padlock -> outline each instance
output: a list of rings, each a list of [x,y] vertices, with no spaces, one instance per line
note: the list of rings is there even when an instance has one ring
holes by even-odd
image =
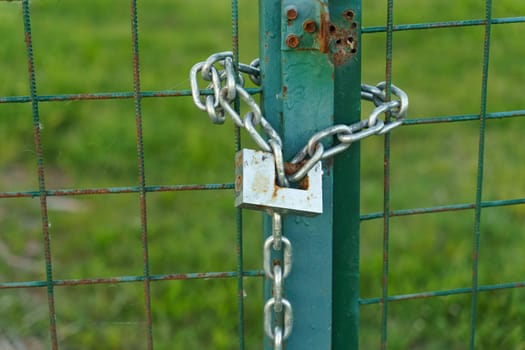
[[[236,153],[235,161],[236,167],[235,194],[235,206],[243,208],[274,211],[284,214],[292,214],[312,216],[322,213],[323,206],[322,197],[322,171],[321,162],[317,163],[308,173],[303,183],[305,188],[281,187],[277,183],[274,157],[272,153],[247,149],[242,149]]]

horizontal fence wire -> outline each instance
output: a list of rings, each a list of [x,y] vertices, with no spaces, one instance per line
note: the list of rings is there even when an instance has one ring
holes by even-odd
[[[408,300],[423,299],[435,297],[442,297],[461,294],[469,294],[473,292],[473,288],[460,288],[438,291],[432,291],[416,293],[394,295],[386,297],[388,302],[406,301]],[[525,281],[520,282],[514,282],[497,284],[487,285],[481,285],[477,287],[478,292],[487,292],[505,289],[520,288],[525,288]],[[382,303],[384,299],[377,297],[375,298],[368,298],[359,300],[360,305],[366,305]]]
[[[107,100],[130,99],[135,99],[135,92],[126,91],[124,92],[102,92],[92,93],[70,94],[40,95],[35,97],[37,101],[42,102],[71,101],[92,100]],[[182,89],[180,90],[143,91],[138,92],[138,96],[141,98],[178,97],[185,96],[191,96],[192,90]],[[0,97],[0,103],[29,103],[33,100],[31,96],[8,96],[4,97]],[[261,89],[259,88],[246,88],[245,90],[252,94],[260,93]],[[200,93],[202,95],[212,95],[214,94],[213,90],[207,89],[202,89]]]
[[[423,208],[418,208],[397,210],[393,210],[389,213],[388,217],[405,216],[423,214],[458,211],[463,210],[472,210],[476,208],[476,203],[447,205]],[[525,198],[519,198],[517,199],[487,201],[483,201],[478,204],[482,208],[497,207],[515,205],[525,204]],[[374,213],[364,214],[360,216],[360,221],[372,220],[382,218],[385,216],[384,212],[378,212]]]
[[[94,284],[108,284],[123,283],[151,281],[188,280],[193,280],[200,279],[204,280],[221,279],[227,279],[243,277],[264,277],[264,271],[260,270],[244,270],[241,276],[237,271],[215,272],[183,273],[137,276],[126,276],[102,278],[75,279],[61,280],[54,280],[51,282],[53,286],[72,286]],[[0,282],[0,289],[30,288],[39,287],[46,287],[49,283],[46,281],[29,281],[25,282]]]
[[[485,19],[462,20],[454,21],[432,22],[425,23],[405,24],[391,26],[391,31],[397,31],[418,30],[427,29],[450,28],[458,27],[479,26],[487,24],[485,23],[498,24],[508,24],[525,22],[525,16],[515,16],[517,17],[493,18],[489,20]],[[363,34],[387,32],[389,27],[383,26],[374,26],[372,27],[366,27],[361,30]]]
[[[140,186],[112,187],[77,189],[58,189],[54,190],[46,189],[44,193],[48,196],[69,196],[92,195],[114,194],[135,193],[140,193],[142,189],[145,192],[169,192],[186,191],[209,190],[229,190],[234,188],[234,183],[223,183],[221,184],[190,184],[168,185],[144,186],[141,190]],[[0,192],[0,198],[35,198],[41,195],[39,191],[20,191],[18,192]]]

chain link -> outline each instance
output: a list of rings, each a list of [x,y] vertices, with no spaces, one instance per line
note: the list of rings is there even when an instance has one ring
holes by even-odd
[[[223,124],[227,115],[231,117],[235,125],[246,130],[259,147],[264,151],[274,153],[276,159],[282,159],[282,142],[280,136],[263,115],[260,108],[250,94],[244,87],[243,73],[248,75],[252,82],[257,85],[261,84],[260,78],[259,59],[256,59],[249,64],[239,64],[237,73],[233,61],[233,52],[221,52],[211,55],[206,61],[195,64],[190,71],[190,79],[193,101],[200,110],[207,112],[212,122],[218,124]],[[290,164],[301,164],[293,174],[283,174],[278,167],[279,186],[288,186],[290,182],[297,182],[304,178],[318,161],[333,157],[349,148],[351,144],[373,135],[382,135],[402,124],[406,116],[409,103],[407,94],[394,85],[390,85],[390,90],[394,100],[388,100],[385,92],[387,87],[386,82],[382,82],[374,86],[365,84],[361,84],[361,99],[373,102],[375,107],[368,118],[350,125],[341,124],[331,126],[312,135],[307,144],[291,159]],[[231,104],[238,97],[250,108],[243,118],[235,111]],[[207,91],[199,89],[199,71],[203,81],[208,81]],[[334,142],[330,147],[325,148],[322,141],[326,139],[327,143]],[[257,128],[258,124],[267,137],[268,142]],[[385,120],[380,119],[383,113],[387,116]],[[217,66],[223,67],[218,70]]]
[[[282,349],[283,343],[290,335],[293,327],[293,311],[291,303],[284,297],[284,281],[291,272],[293,255],[291,242],[287,238],[282,235],[282,218],[280,213],[272,212],[272,235],[267,238],[264,244],[263,253],[263,267],[267,278],[271,280],[273,297],[269,298],[265,304],[264,311],[264,329],[266,334],[273,342],[274,349]],[[276,258],[272,260],[272,249],[275,254]]]
[[[261,149],[274,154],[277,182],[280,187],[288,187],[293,183],[301,181],[319,161],[332,157],[348,149],[351,144],[370,136],[384,134],[403,123],[407,112],[409,101],[406,93],[394,85],[390,85],[391,94],[395,99],[389,100],[385,92],[387,85],[384,81],[375,86],[361,84],[361,99],[373,102],[375,107],[368,118],[350,125],[340,124],[331,126],[317,132],[311,136],[307,143],[289,162],[294,165],[292,174],[285,171],[285,163],[283,158],[282,141],[278,133],[263,115],[260,108],[250,94],[244,87],[245,80],[242,74],[247,74],[252,82],[257,85],[261,85],[259,63],[259,59],[255,59],[248,65],[240,63],[236,68],[233,62],[233,54],[229,52],[221,52],[211,55],[206,61],[195,64],[190,70],[190,81],[193,100],[198,109],[207,112],[212,123],[223,124],[227,114],[239,128],[244,128]],[[282,218],[280,213],[272,212],[272,235],[267,238],[263,247],[263,266],[265,274],[272,284],[272,297],[266,301],[264,309],[264,329],[267,336],[272,340],[274,349],[282,350],[284,341],[290,336],[293,326],[293,309],[289,301],[285,298],[284,283],[291,271],[293,254],[291,242],[282,233]],[[238,97],[250,109],[242,118],[231,105]],[[202,80],[209,82],[205,91],[199,88],[199,72]],[[385,120],[380,119],[382,114],[386,115]],[[265,133],[267,138],[263,137],[261,131]],[[332,145],[325,148],[325,144]]]

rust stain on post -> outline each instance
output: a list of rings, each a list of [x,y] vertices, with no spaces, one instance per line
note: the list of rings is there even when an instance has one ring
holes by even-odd
[[[288,24],[289,26],[292,25],[293,21],[298,18],[298,12],[295,6],[289,6],[286,10],[286,16],[288,20]]]
[[[354,21],[355,13],[352,9],[347,9],[343,11],[342,15],[344,22],[339,26],[333,23],[328,24],[329,31],[331,59],[335,66],[339,66],[343,65],[357,53],[358,47],[358,37],[357,33],[358,29],[358,24]]]
[[[286,14],[288,19],[290,20],[294,20],[296,19],[298,15],[297,11],[295,7],[291,7],[287,9]]]
[[[303,24],[303,28],[305,32],[310,33],[314,33],[317,29],[317,25],[315,21],[311,19],[307,19]]]
[[[320,16],[320,21],[319,42],[320,46],[319,48],[320,52],[324,53],[328,53],[329,51],[329,44],[330,40],[329,33],[329,29],[331,25],[330,22],[329,14],[325,12],[322,12]]]
[[[299,41],[300,41],[298,36],[293,34],[291,34],[287,36],[286,41],[287,46],[291,48],[297,48],[299,45]]]

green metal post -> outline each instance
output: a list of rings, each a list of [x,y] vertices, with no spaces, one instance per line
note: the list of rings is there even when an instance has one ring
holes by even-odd
[[[359,272],[360,184],[360,152],[359,143],[355,143],[347,151],[335,157],[334,168],[333,261],[333,316],[332,334],[333,350],[357,350],[359,346],[358,338],[359,324]],[[361,0],[330,0],[331,22],[340,27],[344,27],[348,22],[348,15],[353,12],[353,17],[350,25],[355,27],[354,35],[355,43],[353,56],[341,64],[335,66],[335,89],[334,116],[336,124],[352,124],[360,119],[361,45]]]
[[[287,349],[330,349],[331,327],[331,302],[332,292],[331,287],[332,261],[332,217],[333,179],[332,165],[327,163],[323,165],[323,214],[314,218],[296,217],[288,217],[284,223],[284,233],[292,241],[294,248],[294,273],[288,278],[286,288],[288,298],[294,307],[295,329],[287,344]],[[282,87],[283,115],[283,139],[286,160],[290,158],[305,145],[312,134],[333,124],[333,68],[326,54],[315,50],[298,50],[284,47],[281,57],[281,64],[283,76]],[[301,16],[301,7],[296,22],[305,22],[309,16]],[[309,7],[317,1],[307,1]],[[291,38],[293,34],[287,34],[286,39]],[[323,8],[316,8],[318,12]],[[313,14],[320,16],[319,12]],[[280,32],[285,32],[283,27]],[[289,1],[290,4],[297,1]],[[288,42],[287,46],[293,46]]]
[[[305,144],[314,132],[334,124],[350,124],[360,119],[360,34],[361,0],[348,1],[286,0],[280,2],[260,0],[261,63],[263,83],[263,107],[267,118],[283,136],[285,158],[289,159]],[[323,163],[323,215],[313,218],[288,216],[284,223],[284,233],[292,242],[294,259],[293,272],[286,281],[286,294],[294,309],[294,330],[287,343],[287,349],[358,349],[359,250],[359,146],[354,144],[349,151],[337,156],[334,162],[328,160]],[[269,219],[265,220],[265,234],[270,235]],[[271,290],[267,284],[265,292],[267,298]],[[265,348],[270,348],[267,341]]]
[[[264,115],[282,135],[285,160],[289,159],[308,142],[309,138],[317,131],[333,124],[333,66],[326,51],[327,37],[323,35],[323,30],[327,30],[326,23],[328,12],[327,2],[316,0],[289,0],[277,1],[260,0],[261,65],[263,84],[263,101]],[[286,342],[286,349],[291,350],[317,349],[331,349],[332,291],[332,205],[333,179],[332,162],[324,162],[323,167],[323,214],[316,217],[286,216],[284,220],[283,234],[289,238],[293,247],[293,270],[286,280],[285,293],[293,308],[294,324],[292,333]],[[268,219],[266,219],[265,234],[270,235]],[[270,289],[266,286],[266,299],[270,296]],[[266,339],[265,349],[272,348]]]

